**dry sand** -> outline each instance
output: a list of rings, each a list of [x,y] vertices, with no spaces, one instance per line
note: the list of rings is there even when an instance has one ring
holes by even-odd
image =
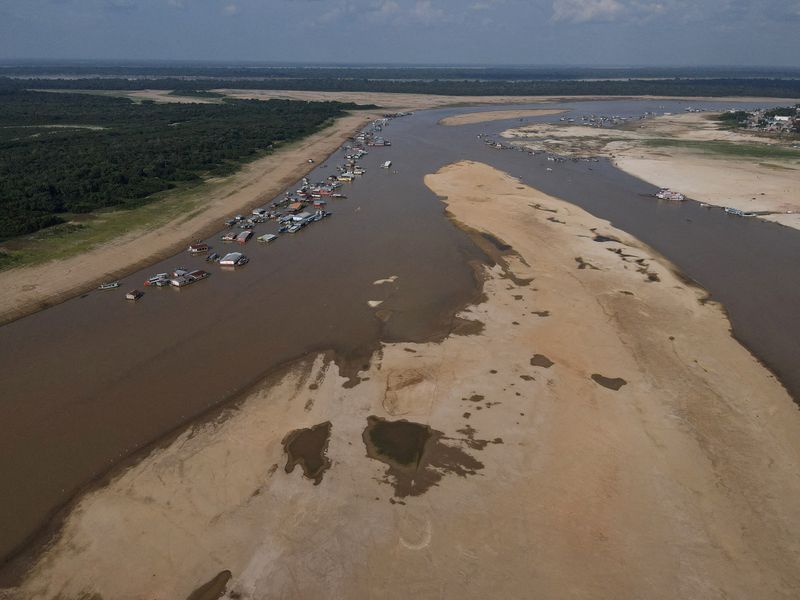
[[[318,162],[324,160],[351,135],[376,115],[369,113],[357,113],[340,118],[331,126],[305,139],[287,146],[271,155],[248,164],[233,176],[218,180],[197,192],[202,195],[202,206],[153,230],[131,232],[113,241],[76,256],[39,265],[12,269],[0,272],[0,323],[20,317],[73,296],[106,280],[112,280],[154,261],[179,251],[194,240],[204,237],[219,229],[226,218],[265,203],[309,170],[308,158]]]
[[[800,159],[749,158],[717,155],[690,148],[645,145],[647,140],[664,138],[689,141],[718,141],[736,143],[778,145],[786,143],[775,139],[750,133],[719,129],[716,123],[708,119],[706,114],[664,116],[644,121],[636,128],[602,129],[572,125],[535,124],[507,131],[504,136],[533,149],[546,150],[568,155],[602,155],[610,157],[619,168],[654,185],[679,191],[694,199],[716,206],[730,206],[746,211],[768,211],[776,213],[758,217],[800,229]]]
[[[198,103],[203,104],[216,103],[220,102],[220,98],[206,98],[198,96],[188,96],[171,95],[171,90],[137,90],[123,93],[126,96],[138,100],[152,100],[156,102],[167,103]]]
[[[794,103],[797,99],[755,98],[722,98],[647,96],[503,96],[451,96],[428,94],[369,92],[345,92],[277,90],[216,89],[214,91],[236,98],[269,99],[273,98],[315,101],[327,101],[354,102],[360,104],[373,104],[398,111],[409,111],[456,105],[529,104],[569,101],[578,102],[597,100],[651,99],[656,100],[676,99],[689,100],[712,100],[722,102],[777,102]]]
[[[466,125],[501,120],[529,117],[543,116],[563,114],[566,110],[552,109],[527,109],[523,110],[503,110],[468,113],[447,117],[439,121],[439,124],[450,126]]]
[[[619,598],[732,600],[798,598],[800,585],[800,413],[775,378],[732,338],[723,311],[675,276],[664,261],[630,237],[576,207],[543,194],[484,164],[456,163],[425,180],[445,200],[454,219],[517,251],[486,271],[485,300],[460,315],[484,323],[480,334],[448,337],[440,344],[386,344],[356,387],[350,388],[323,357],[312,358],[259,389],[217,421],[197,426],[79,501],[58,537],[11,598],[78,597],[180,599],[216,578],[231,598]],[[362,435],[369,415],[424,423],[443,433],[440,449],[448,458],[435,467],[421,461],[427,477],[441,480],[422,495],[401,497],[386,464],[367,457]],[[287,475],[281,442],[290,431],[329,422],[333,425],[327,455],[333,464],[317,486],[297,469]],[[595,243],[594,230],[621,242]],[[391,295],[377,313],[391,319]],[[377,285],[415,285],[398,279]]]

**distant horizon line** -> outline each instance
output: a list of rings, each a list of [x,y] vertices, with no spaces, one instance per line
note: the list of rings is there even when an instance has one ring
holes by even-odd
[[[279,61],[191,59],[139,59],[135,58],[117,59],[91,58],[0,58],[0,67],[53,66],[85,66],[89,65],[127,67],[164,65],[165,66],[188,66],[264,68],[404,68],[453,69],[457,68],[478,70],[495,68],[518,69],[560,69],[635,70],[652,69],[677,70],[724,69],[734,71],[795,71],[800,73],[800,66],[791,66],[755,64],[751,65],[733,64],[638,64],[530,63],[458,63],[436,62],[431,63],[413,62],[352,62],[322,61]]]

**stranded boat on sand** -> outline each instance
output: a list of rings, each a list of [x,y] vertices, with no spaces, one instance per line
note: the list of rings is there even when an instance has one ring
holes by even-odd
[[[655,195],[655,197],[660,199],[674,201],[684,201],[685,197],[684,194],[677,192],[671,190],[667,188],[661,188]]]
[[[753,217],[757,215],[752,212],[746,212],[736,208],[729,207],[725,207],[724,209],[726,213],[736,216],[743,217]]]

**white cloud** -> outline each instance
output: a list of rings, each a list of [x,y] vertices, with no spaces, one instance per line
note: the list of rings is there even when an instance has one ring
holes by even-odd
[[[417,0],[417,1],[410,14],[416,19],[425,24],[431,24],[441,20],[446,16],[443,10],[434,6],[431,0]]]
[[[624,6],[617,0],[554,0],[553,5],[553,18],[558,21],[565,21],[582,22],[602,20],[611,20],[615,18],[624,10]]]
[[[236,4],[230,3],[226,5],[225,5],[223,9],[223,13],[226,15],[232,16],[238,14],[239,12],[239,8]]]

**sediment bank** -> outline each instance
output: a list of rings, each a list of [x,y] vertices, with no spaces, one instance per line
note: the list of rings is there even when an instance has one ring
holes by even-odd
[[[757,360],[731,337],[723,310],[675,275],[672,266],[624,232],[570,204],[544,194],[487,165],[463,161],[426,178],[427,185],[446,202],[451,219],[482,236],[496,264],[485,268],[484,298],[457,316],[482,326],[469,335],[451,335],[438,343],[385,343],[352,388],[322,356],[299,366],[274,384],[253,393],[225,419],[198,425],[80,501],[57,538],[12,597],[29,598],[99,594],[103,597],[186,597],[216,578],[238,597],[399,597],[450,594],[467,598],[540,596],[613,597],[795,598],[800,587],[797,571],[800,512],[800,415],[786,392]],[[285,473],[287,433],[330,423],[325,456],[332,462],[317,486],[298,469]],[[432,484],[407,495],[400,471],[415,463],[431,470]],[[376,424],[407,421],[375,437]],[[415,439],[400,445],[392,436],[407,430]],[[441,459],[426,463],[433,440]],[[392,285],[414,286],[400,275]],[[126,577],[117,576],[118,564],[126,564]]]

